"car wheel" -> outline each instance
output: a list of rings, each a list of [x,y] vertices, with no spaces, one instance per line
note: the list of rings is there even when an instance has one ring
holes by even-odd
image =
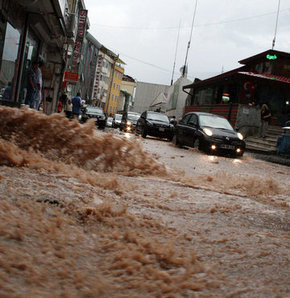
[[[147,135],[146,130],[144,127],[142,130],[142,135],[141,133],[142,138],[146,138]]]

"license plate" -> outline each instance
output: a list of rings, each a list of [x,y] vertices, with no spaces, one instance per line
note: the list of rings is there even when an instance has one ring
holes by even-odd
[[[165,128],[160,127],[159,130],[160,131],[164,132],[165,130]]]
[[[220,147],[224,149],[235,149],[235,146],[232,145],[222,144]]]

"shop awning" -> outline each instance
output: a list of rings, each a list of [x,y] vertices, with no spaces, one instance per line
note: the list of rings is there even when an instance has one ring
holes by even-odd
[[[245,72],[238,72],[238,73],[243,75],[255,77],[265,79],[277,81],[286,83],[290,83],[290,79],[289,77],[285,77],[271,74],[264,73],[260,74],[261,73]]]

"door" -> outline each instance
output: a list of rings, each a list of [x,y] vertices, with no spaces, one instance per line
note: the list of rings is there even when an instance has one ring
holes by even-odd
[[[198,125],[198,118],[196,114],[191,114],[191,116],[188,120],[187,124],[184,128],[184,135],[183,133],[184,140],[184,144],[187,146],[192,147],[194,146],[194,142]]]
[[[187,123],[191,116],[191,114],[186,114],[179,122],[177,126],[176,127],[176,137],[179,143],[184,144],[184,134],[186,130],[187,126]]]
[[[136,125],[136,129],[137,133],[140,133],[141,135],[142,131],[143,126],[144,128],[145,122],[145,121],[147,114],[146,112],[143,112],[138,120]]]

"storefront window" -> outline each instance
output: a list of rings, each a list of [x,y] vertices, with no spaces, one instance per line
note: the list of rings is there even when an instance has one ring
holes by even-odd
[[[0,60],[0,84],[1,92],[0,92],[2,99],[9,100],[11,99],[12,89],[11,91],[12,86],[12,82],[14,78],[14,74],[19,45],[20,33],[15,29],[8,23],[0,22],[0,55],[1,53]]]
[[[32,61],[36,60],[37,58],[38,52],[39,40],[29,31],[28,35],[27,35],[25,47],[24,52],[24,59],[22,73],[21,85],[20,89],[19,98],[18,102],[23,103],[25,102],[25,98],[26,96],[28,79],[27,76],[30,69],[32,65]]]

